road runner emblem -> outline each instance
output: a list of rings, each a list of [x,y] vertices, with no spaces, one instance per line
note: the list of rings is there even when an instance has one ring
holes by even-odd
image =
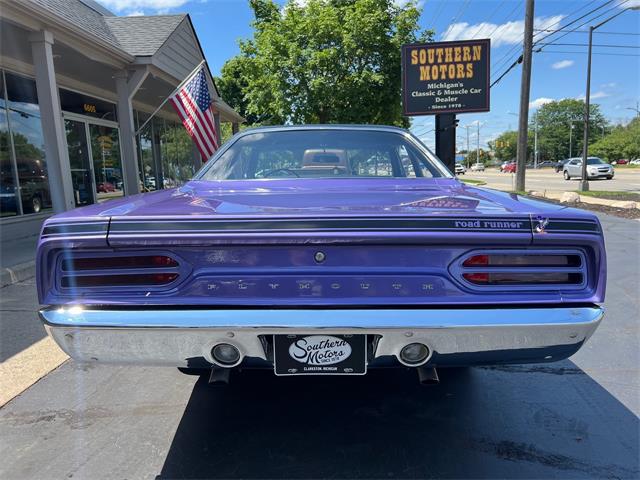
[[[547,232],[545,230],[549,223],[549,219],[544,217],[539,216],[536,218],[537,222],[535,229],[536,233],[542,234]]]

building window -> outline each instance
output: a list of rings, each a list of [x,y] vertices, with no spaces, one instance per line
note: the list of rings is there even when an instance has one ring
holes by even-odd
[[[193,157],[194,155],[194,146],[192,140],[182,124],[171,121],[164,121],[164,127],[161,134],[162,162],[164,181],[166,189],[179,186],[190,180],[193,176],[195,172]]]
[[[148,120],[149,115],[143,113],[135,110],[134,114],[136,121],[136,130],[144,125],[144,129],[137,135],[137,142],[139,166],[141,189],[142,192],[154,191],[160,188],[160,179],[156,171],[156,163],[154,159],[154,151],[153,142],[154,136],[152,120],[145,125],[143,124]]]
[[[14,215],[21,213],[38,213],[52,208],[44,151],[44,142],[35,83],[33,80],[7,72],[3,72],[4,82],[2,95],[3,101],[0,117],[0,130],[2,138],[0,142],[0,152],[2,164],[2,194],[1,216]]]

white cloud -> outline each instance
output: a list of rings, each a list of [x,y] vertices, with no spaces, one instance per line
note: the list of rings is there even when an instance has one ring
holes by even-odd
[[[610,96],[610,94],[603,91],[598,91],[590,94],[590,100],[605,98]],[[585,95],[583,94],[576,97],[577,100],[585,100]]]
[[[144,12],[139,10],[131,12],[130,12],[126,15],[129,16],[143,16],[144,14]]]
[[[537,109],[539,108],[545,104],[556,101],[555,100],[555,99],[545,97],[541,97],[534,100],[529,103],[529,108],[532,109]]]
[[[621,8],[627,8],[640,7],[640,0],[630,0],[627,2],[622,2],[619,4],[617,5]]]
[[[618,85],[617,84],[616,82],[608,82],[610,83],[605,83],[601,85],[601,88],[607,89],[614,88]]]
[[[124,11],[129,12],[141,12],[144,10],[149,10],[155,13],[160,12],[165,12],[182,6],[190,0],[97,0],[107,8],[119,13]]]
[[[573,60],[562,60],[552,64],[552,68],[555,69],[562,69],[567,68],[571,66],[575,63]]]
[[[492,43],[492,47],[498,47],[504,45],[514,45],[522,42],[524,34],[524,20],[510,21],[500,25],[488,22],[484,22],[475,24],[470,24],[466,22],[462,22],[451,24],[442,35],[441,40],[445,41],[462,40],[472,38],[485,38],[490,35]],[[546,17],[536,17],[534,21],[534,28],[539,29],[546,29],[553,26],[564,18],[564,14]]]

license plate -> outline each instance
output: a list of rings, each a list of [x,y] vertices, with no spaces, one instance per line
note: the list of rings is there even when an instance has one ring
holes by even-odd
[[[366,355],[366,335],[274,335],[274,367],[276,375],[362,375],[366,373],[367,360]]]

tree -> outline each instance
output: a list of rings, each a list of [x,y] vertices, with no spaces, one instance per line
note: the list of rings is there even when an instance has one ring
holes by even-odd
[[[515,160],[516,156],[518,133],[517,131],[507,131],[503,133],[493,141],[488,142],[489,147],[494,153],[495,159],[502,162]],[[531,129],[528,133],[527,158],[533,160],[534,135]]]
[[[565,99],[545,104],[537,110],[539,160],[554,160],[568,158],[570,154],[570,125],[574,125],[571,135],[571,156],[581,156],[583,147],[584,123],[583,123],[585,104],[584,100],[570,99]],[[590,144],[596,142],[601,136],[602,128],[606,126],[606,121],[597,104],[590,104],[590,128],[589,132]],[[529,127],[532,132],[535,127],[533,120]]]
[[[465,160],[465,164],[471,165],[475,163],[478,163],[476,159],[477,159],[477,150],[471,150]],[[486,164],[490,163],[491,159],[489,153],[482,149],[480,149],[480,163]]]
[[[400,56],[401,46],[406,43],[431,40],[432,31],[420,31],[418,24],[420,11],[414,2],[397,2],[393,0],[309,0],[303,3],[291,0],[281,9],[273,0],[249,0],[255,16],[253,38],[240,42],[241,54],[229,60],[222,69],[222,76],[218,83],[228,102],[250,121],[266,124],[285,123],[380,123],[408,126],[409,120],[401,114],[401,71]]]
[[[620,126],[613,128],[610,134],[595,142],[589,149],[589,154],[601,157],[609,162],[623,158],[631,159],[640,158],[640,118],[636,118],[630,122],[627,126]]]

